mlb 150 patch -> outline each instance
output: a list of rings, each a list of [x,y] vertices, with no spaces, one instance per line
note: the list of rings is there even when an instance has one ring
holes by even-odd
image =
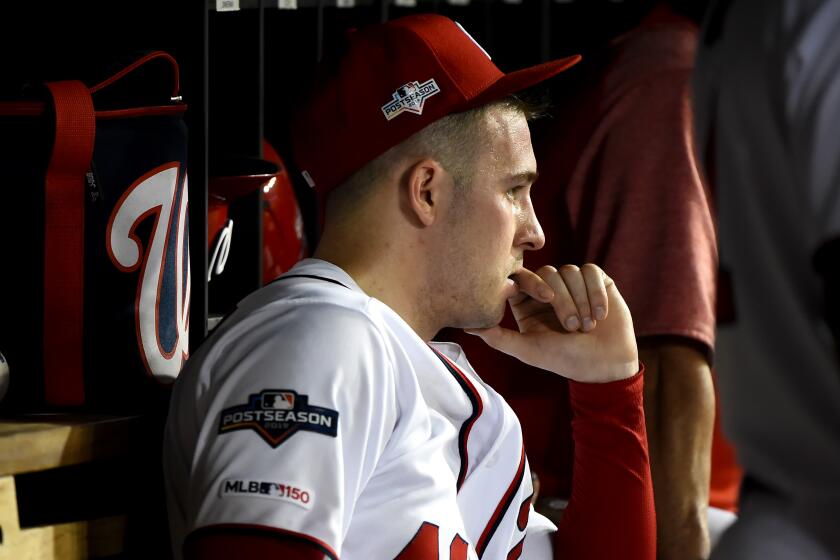
[[[223,410],[220,417],[219,434],[240,430],[253,430],[258,434],[273,448],[277,447],[297,431],[309,431],[333,437],[337,437],[338,412],[329,408],[308,405],[308,396],[299,394],[292,390],[269,389],[249,396],[247,404],[234,406]]]
[[[223,498],[232,497],[256,497],[288,502],[307,509],[312,509],[313,495],[312,491],[298,485],[272,480],[260,480],[235,478],[223,480],[219,489],[219,496]]]

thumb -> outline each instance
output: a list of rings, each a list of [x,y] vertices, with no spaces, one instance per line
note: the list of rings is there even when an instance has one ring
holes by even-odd
[[[526,347],[525,337],[517,331],[507,329],[497,325],[493,327],[484,329],[465,329],[466,333],[480,337],[486,344],[497,350],[517,358],[525,353]]]

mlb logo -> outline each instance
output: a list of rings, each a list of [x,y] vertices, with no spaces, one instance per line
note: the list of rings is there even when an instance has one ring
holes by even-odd
[[[262,395],[262,409],[285,410],[291,410],[294,408],[295,400],[295,394],[291,392],[282,392],[267,392]]]
[[[260,482],[259,487],[259,494],[269,495],[273,494],[275,490],[279,486],[275,483],[269,482]]]
[[[413,98],[419,89],[412,84],[407,84],[397,89],[397,97],[402,101],[404,105],[409,106],[416,107],[420,103]]]

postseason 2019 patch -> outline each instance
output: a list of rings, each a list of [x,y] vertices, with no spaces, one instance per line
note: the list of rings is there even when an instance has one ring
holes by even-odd
[[[274,449],[298,431],[309,431],[333,437],[337,437],[338,411],[327,408],[309,405],[307,395],[302,395],[293,390],[279,389],[268,389],[249,395],[247,404],[235,406],[222,410],[218,433],[222,434],[238,430],[253,430],[259,435]]]
[[[407,83],[397,89],[392,95],[392,100],[381,107],[382,111],[385,117],[388,121],[405,112],[413,113],[421,116],[426,100],[441,91],[434,79],[429,79],[422,83],[415,81]]]

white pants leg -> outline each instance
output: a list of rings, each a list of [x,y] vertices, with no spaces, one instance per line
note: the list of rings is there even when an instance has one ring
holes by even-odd
[[[711,548],[714,549],[723,535],[732,525],[737,519],[737,515],[729,511],[713,507],[709,507],[707,516],[710,541]]]

